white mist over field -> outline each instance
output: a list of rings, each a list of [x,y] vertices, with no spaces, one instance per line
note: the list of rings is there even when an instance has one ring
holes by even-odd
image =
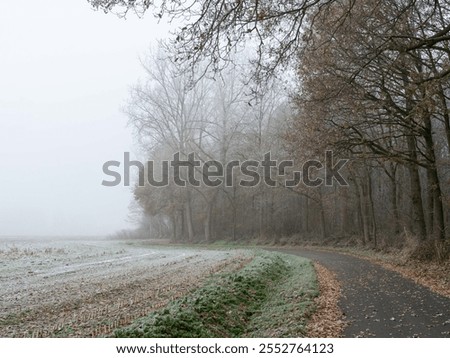
[[[113,188],[102,186],[102,164],[109,160],[122,160],[124,151],[133,151],[130,130],[126,127],[127,118],[120,110],[127,98],[129,86],[136,82],[142,72],[139,59],[155,40],[166,36],[168,26],[157,23],[150,14],[141,20],[131,14],[127,20],[92,10],[86,1],[63,2],[55,0],[45,0],[37,2],[10,2],[3,4],[0,19],[0,235],[98,235],[107,234],[132,225],[127,221],[128,207],[132,198],[131,189],[121,186]]]

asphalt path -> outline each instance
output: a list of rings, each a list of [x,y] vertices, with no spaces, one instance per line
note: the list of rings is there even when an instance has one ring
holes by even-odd
[[[366,260],[347,255],[332,252],[301,249],[284,249],[279,251],[308,258],[321,264],[335,273],[341,285],[342,295],[339,305],[343,312],[348,323],[344,331],[344,337],[393,337],[397,338],[416,337],[450,338],[450,299],[433,292],[427,288],[417,284],[395,272],[383,268]]]

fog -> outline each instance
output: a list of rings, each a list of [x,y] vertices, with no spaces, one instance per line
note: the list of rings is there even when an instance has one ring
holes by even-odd
[[[128,89],[141,75],[141,67],[138,59],[156,39],[165,37],[168,27],[157,23],[150,14],[143,19],[131,16],[126,20],[92,10],[86,1],[63,2],[54,0],[36,2],[9,2],[3,6],[0,15],[0,155],[1,170],[0,185],[0,235],[103,235],[131,226],[128,217],[128,207],[132,198],[131,190],[122,186],[108,188],[100,185],[103,178],[102,165],[106,160],[121,160],[124,151],[133,151],[130,129],[126,127],[127,119],[120,109],[127,97]]]

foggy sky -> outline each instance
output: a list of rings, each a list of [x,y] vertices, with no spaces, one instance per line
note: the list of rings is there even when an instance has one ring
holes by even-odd
[[[119,109],[125,104],[129,89],[143,73],[138,60],[155,40],[167,36],[168,26],[158,25],[152,15],[140,20],[131,16],[126,20],[92,10],[86,1],[67,1],[46,0],[33,2],[4,2],[0,14],[0,235],[101,235],[132,226],[127,220],[128,208],[132,198],[131,190],[122,186],[113,188],[100,186],[105,177],[102,171],[102,163],[109,160],[122,160],[124,151],[133,151],[130,129],[126,128],[127,118]]]

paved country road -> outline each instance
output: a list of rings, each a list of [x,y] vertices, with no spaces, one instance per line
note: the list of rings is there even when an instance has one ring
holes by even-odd
[[[341,284],[342,296],[339,304],[349,324],[344,331],[344,337],[394,337],[398,338],[409,337],[445,337],[450,338],[450,299],[435,293],[424,287],[419,285],[395,272],[383,268],[368,261],[347,255],[332,252],[301,249],[284,249],[279,251],[305,257],[316,261],[335,273]]]

